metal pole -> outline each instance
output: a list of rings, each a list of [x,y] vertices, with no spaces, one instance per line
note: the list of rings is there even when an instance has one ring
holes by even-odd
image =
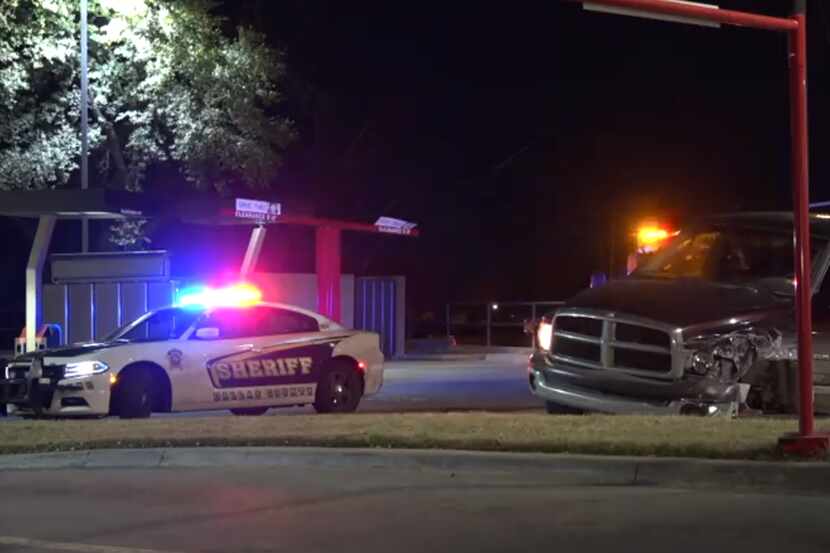
[[[802,436],[811,435],[814,430],[813,399],[811,285],[811,275],[809,209],[808,129],[807,111],[806,34],[805,0],[796,0],[794,17],[798,22],[798,28],[790,33],[789,45],[791,97],[791,130],[792,136],[791,157],[794,204],[795,242],[796,311],[798,335],[799,394],[799,431]]]
[[[486,346],[491,346],[492,334],[491,326],[492,322],[492,318],[491,309],[492,303],[488,302],[485,306],[486,312]]]
[[[782,18],[722,9],[715,9],[706,6],[670,0],[569,0],[575,2],[629,9],[647,13],[676,16],[703,21],[775,31],[795,31],[798,25],[793,18]]]
[[[36,350],[36,338],[38,329],[42,322],[42,274],[55,223],[55,216],[40,216],[37,229],[33,242],[25,273],[26,289],[26,330],[25,335],[27,352],[32,352]]]
[[[80,83],[81,151],[81,188],[85,191],[88,187],[88,42],[88,23],[87,16],[88,0],[81,0],[80,5],[80,58],[81,68]],[[82,252],[89,252],[89,220],[85,217],[81,217],[82,231]]]
[[[240,274],[243,279],[249,276],[254,270],[260,254],[267,230],[264,226],[260,225],[252,229],[248,245],[240,271]]]

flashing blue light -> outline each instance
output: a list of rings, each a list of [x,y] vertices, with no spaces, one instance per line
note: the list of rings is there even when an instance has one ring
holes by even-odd
[[[177,307],[192,308],[231,307],[245,307],[253,305],[261,301],[262,295],[260,290],[249,284],[241,283],[235,285],[217,289],[213,289],[205,286],[198,286],[187,288],[179,292],[176,303]]]

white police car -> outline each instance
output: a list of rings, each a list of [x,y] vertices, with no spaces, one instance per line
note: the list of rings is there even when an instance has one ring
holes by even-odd
[[[0,402],[8,405],[10,414],[29,416],[99,416],[114,414],[126,418],[144,418],[155,412],[228,409],[239,415],[259,415],[274,407],[312,404],[317,412],[350,412],[356,409],[362,396],[378,392],[383,380],[383,359],[377,334],[347,329],[319,314],[287,305],[260,301],[259,291],[251,287],[240,286],[198,293],[173,306],[149,312],[111,334],[104,342],[36,352],[15,358],[6,365],[5,379],[0,379]]]

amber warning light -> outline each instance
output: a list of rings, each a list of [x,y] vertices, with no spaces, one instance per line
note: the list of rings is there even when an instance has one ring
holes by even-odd
[[[636,232],[637,248],[638,252],[649,253],[653,252],[658,249],[670,238],[677,235],[678,232],[669,230],[660,226],[652,224],[646,224],[639,227]]]

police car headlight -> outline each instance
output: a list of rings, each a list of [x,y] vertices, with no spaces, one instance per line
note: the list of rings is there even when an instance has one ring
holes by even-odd
[[[65,366],[64,373],[64,379],[86,377],[103,373],[109,370],[109,366],[107,364],[97,361],[81,361],[83,362],[70,363]]]

